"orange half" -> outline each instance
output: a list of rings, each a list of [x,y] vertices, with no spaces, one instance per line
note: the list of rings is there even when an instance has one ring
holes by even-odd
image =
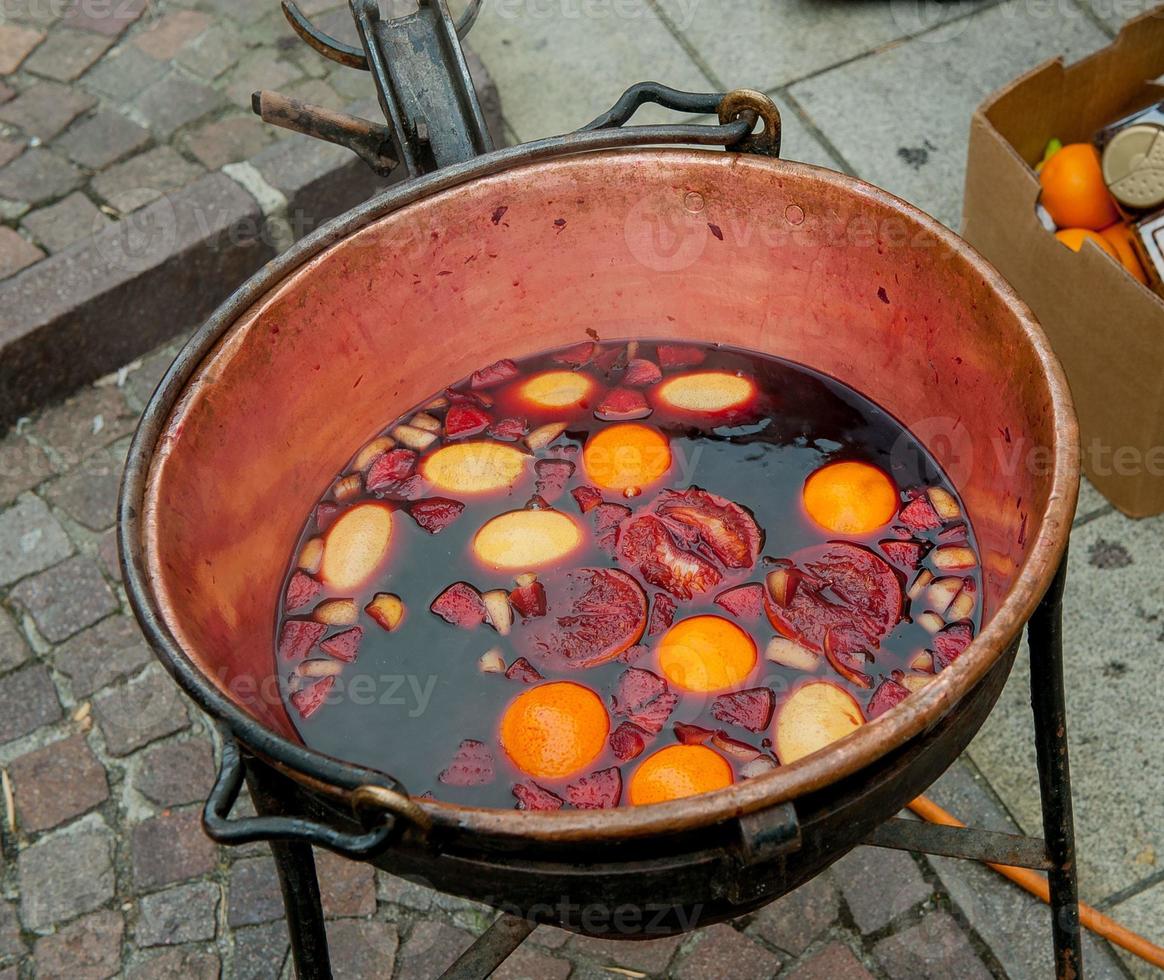
[[[549,682],[533,687],[514,699],[505,710],[500,724],[500,741],[503,749],[517,768],[530,776],[546,779],[561,779],[577,773],[592,763],[604,749],[609,730],[609,718],[601,700],[591,689],[572,682]]]
[[[806,481],[803,492],[803,502],[809,517],[820,526],[829,531],[841,534],[864,534],[888,524],[897,513],[900,494],[890,478],[878,467],[864,463],[851,461],[828,464],[813,472]]]
[[[758,658],[756,645],[750,635],[734,623],[715,615],[700,615],[679,621],[661,637],[658,648],[659,668],[670,682],[685,690],[703,692],[718,691],[739,686],[754,669]]]
[[[632,806],[663,802],[721,789],[733,784],[732,768],[722,756],[703,745],[671,745],[656,752],[642,762],[631,777],[628,790],[628,798]]]
[[[632,488],[640,488],[658,480],[670,469],[672,460],[670,445],[666,437],[653,427],[637,423],[627,422],[608,426],[588,438],[583,450],[583,465],[590,480],[603,488],[622,491]]]

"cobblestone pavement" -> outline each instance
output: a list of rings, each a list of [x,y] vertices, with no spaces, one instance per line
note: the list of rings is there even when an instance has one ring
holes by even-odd
[[[213,774],[215,749],[205,720],[181,698],[142,642],[118,579],[112,526],[118,475],[137,415],[177,347],[172,344],[29,419],[0,439],[0,758],[6,807],[0,831],[0,980],[36,977],[289,977],[286,934],[272,864],[265,848],[215,849],[198,829],[198,811]],[[785,110],[787,155],[860,173],[957,224],[967,112],[988,90],[1044,57],[1064,49],[1074,57],[1103,44],[1130,9],[1119,0],[938,4],[734,0],[730,20],[714,0],[496,2],[471,37],[499,85],[511,140],[572,128],[607,107],[626,83],[651,76],[689,89],[748,84],[771,91]],[[134,189],[172,172],[174,183],[252,153],[270,137],[244,111],[250,89],[265,84],[329,105],[368,94],[293,44],[270,2],[108,0],[104,19],[36,0],[5,0],[0,52],[9,163],[0,170],[0,195],[10,201],[0,260],[63,248],[76,227],[140,205]],[[1050,976],[1047,910],[983,868],[950,860],[859,849],[811,884],[757,914],[678,938],[633,945],[583,940],[543,926],[496,975],[538,978],[614,976],[860,978]],[[1157,686],[1144,682],[1142,664],[1159,660],[1164,642],[1164,520],[1125,520],[1085,485],[1075,531],[1068,598],[1068,685],[1083,897],[1156,940],[1164,941],[1164,795],[1155,734],[1164,720]],[[321,853],[321,870],[337,977],[434,977],[491,921],[489,909]],[[1039,823],[1022,657],[999,707],[969,751],[932,790],[932,797],[978,827],[1038,833]],[[1088,976],[1158,975],[1088,939]]]

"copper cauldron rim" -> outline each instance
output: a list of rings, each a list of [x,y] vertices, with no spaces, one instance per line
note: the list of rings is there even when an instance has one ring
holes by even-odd
[[[357,787],[384,781],[376,774],[299,745],[266,728],[223,695],[185,653],[164,622],[162,605],[154,593],[141,532],[155,446],[183,398],[187,382],[218,343],[254,304],[294,276],[311,274],[305,263],[365,225],[413,203],[502,171],[526,169],[534,180],[540,169],[575,160],[580,150],[591,150],[594,158],[632,164],[666,155],[669,163],[728,161],[731,165],[775,168],[790,176],[829,183],[856,196],[893,209],[911,219],[968,263],[1011,309],[1038,357],[1051,394],[1055,436],[1051,490],[1039,529],[1003,603],[967,651],[920,692],[894,710],[816,754],[715,793],[664,803],[595,813],[583,811],[534,812],[464,807],[420,800],[418,804],[434,825],[500,838],[602,841],[699,828],[783,803],[829,785],[860,770],[929,727],[980,681],[1002,650],[1016,640],[1064,557],[1078,493],[1079,458],[1077,422],[1064,373],[1034,315],[1008,284],[969,244],[918,208],[858,178],[806,164],[690,148],[616,149],[632,142],[622,130],[574,134],[500,150],[388,190],[326,224],[268,264],[234,292],[193,335],[152,395],[130,448],[119,501],[119,549],[128,595],[146,636],[167,669],[200,707],[225,723],[244,744],[311,789],[348,802]]]

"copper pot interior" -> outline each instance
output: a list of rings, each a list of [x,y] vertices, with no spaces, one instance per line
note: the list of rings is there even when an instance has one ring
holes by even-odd
[[[273,684],[275,604],[289,551],[313,503],[354,450],[406,407],[485,363],[585,339],[589,327],[605,338],[683,337],[749,347],[805,363],[856,387],[910,427],[946,466],[968,507],[982,549],[987,617],[997,610],[1039,528],[1050,494],[1049,465],[1030,465],[1030,451],[1054,445],[1053,406],[1046,369],[1023,327],[1021,313],[950,238],[939,240],[918,217],[881,193],[814,168],[698,151],[642,151],[591,155],[516,169],[421,200],[354,233],[302,267],[240,318],[193,377],[158,445],[146,495],[144,548],[152,586],[168,629],[200,669],[264,725],[296,738]]]

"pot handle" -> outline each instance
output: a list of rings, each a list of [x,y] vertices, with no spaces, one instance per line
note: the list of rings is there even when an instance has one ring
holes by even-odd
[[[203,808],[202,823],[206,834],[219,845],[234,846],[255,842],[285,841],[305,843],[325,848],[345,857],[359,860],[377,854],[411,824],[427,830],[428,819],[421,809],[404,793],[382,786],[362,786],[354,792],[355,804],[374,803],[382,821],[379,825],[362,833],[345,832],[308,818],[289,816],[261,816],[231,820],[230,814],[241,790],[246,766],[238,743],[229,733],[223,732],[221,761],[218,776]]]

